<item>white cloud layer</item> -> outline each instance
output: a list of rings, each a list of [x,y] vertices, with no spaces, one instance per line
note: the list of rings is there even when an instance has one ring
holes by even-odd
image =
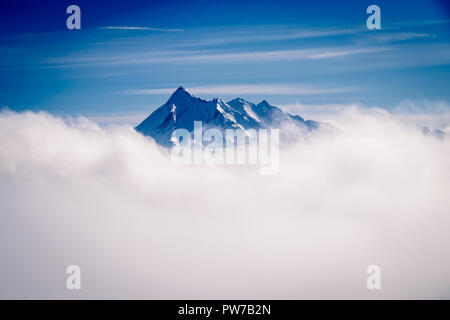
[[[176,166],[171,164],[169,155],[128,126],[100,127],[86,119],[65,120],[45,114],[2,112],[0,116],[0,284],[0,298],[351,298],[450,298],[450,223],[448,191],[450,187],[450,142],[423,136],[416,128],[404,124],[385,112],[378,110],[363,113],[356,109],[334,120],[341,130],[333,136],[318,133],[281,152],[279,175],[261,177],[253,167]],[[65,290],[66,266],[78,264],[82,271],[82,290],[77,292]],[[373,264],[380,265],[382,273],[382,291],[369,291],[366,287],[366,267]]]
[[[433,129],[438,128],[442,130],[446,129],[450,123],[450,107],[445,101],[415,100],[405,99],[392,108],[392,116],[398,119],[420,127],[426,126]],[[280,105],[279,107],[288,112],[294,114],[298,114],[307,119],[309,119],[333,123],[341,118],[343,113],[354,112],[359,110],[376,109],[379,107],[373,106],[362,106],[358,104],[304,104],[297,102],[297,103],[286,105]]]

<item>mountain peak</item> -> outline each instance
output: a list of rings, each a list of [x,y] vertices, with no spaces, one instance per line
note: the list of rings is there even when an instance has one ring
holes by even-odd
[[[232,104],[236,103],[247,104],[252,104],[252,103],[242,98],[238,97],[234,99],[228,102],[228,103],[232,103]]]
[[[225,104],[227,103],[222,99],[218,97],[216,97],[212,100],[214,103]]]
[[[266,100],[264,100],[262,101],[256,105],[257,108],[264,109],[268,109],[275,108],[269,104]]]
[[[178,103],[187,101],[192,99],[192,96],[184,87],[180,86],[173,92],[169,99],[169,102],[174,103],[178,102]]]
[[[182,86],[181,86],[177,88],[172,95],[179,94],[185,94],[192,95]]]

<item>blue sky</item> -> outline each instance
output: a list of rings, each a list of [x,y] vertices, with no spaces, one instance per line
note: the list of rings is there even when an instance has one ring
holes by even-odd
[[[222,97],[226,99],[240,96],[256,102],[265,99],[276,105],[305,104],[309,105],[350,104],[376,105],[391,110],[403,101],[415,101],[420,108],[424,101],[440,101],[448,104],[450,97],[449,5],[444,1],[172,1],[63,1],[3,0],[0,4],[0,105],[15,110],[45,110],[58,114],[81,115],[108,114],[147,114],[166,101],[171,91],[181,85],[202,98]],[[81,9],[81,30],[67,30],[66,25],[66,7],[76,3]],[[366,25],[366,7],[376,3],[381,9],[381,30],[367,30]]]

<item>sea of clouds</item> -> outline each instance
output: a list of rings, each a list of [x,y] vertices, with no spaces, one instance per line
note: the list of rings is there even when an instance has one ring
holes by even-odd
[[[333,134],[318,132],[280,151],[279,173],[263,177],[254,166],[175,165],[171,161],[170,154],[127,125],[100,126],[85,118],[60,118],[44,113],[1,111],[0,116],[0,291],[0,298],[151,298],[204,299],[227,298],[241,299],[354,298],[450,298],[450,139],[442,141],[422,134],[420,128],[378,109],[367,110],[353,108],[333,117],[333,123],[339,130]],[[79,265],[82,272],[82,290],[66,290],[66,267],[73,264]],[[382,290],[368,290],[366,268],[374,264],[381,268]]]

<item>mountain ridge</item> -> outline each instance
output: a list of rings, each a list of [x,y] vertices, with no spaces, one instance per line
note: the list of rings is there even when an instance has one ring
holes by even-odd
[[[222,99],[217,97],[211,100],[205,100],[192,95],[182,85],[176,89],[165,103],[154,111],[135,128],[138,132],[151,137],[159,144],[165,147],[173,146],[171,139],[173,132],[177,129],[185,129],[192,133],[194,126],[194,121],[202,121],[203,129],[216,128],[222,131],[229,129],[240,129],[245,131],[251,129],[266,129],[279,128],[281,141],[287,141],[294,140],[304,133],[317,129],[322,124],[312,120],[305,120],[298,115],[292,115],[271,104],[264,100],[256,104],[245,99],[239,97],[226,102]]]

